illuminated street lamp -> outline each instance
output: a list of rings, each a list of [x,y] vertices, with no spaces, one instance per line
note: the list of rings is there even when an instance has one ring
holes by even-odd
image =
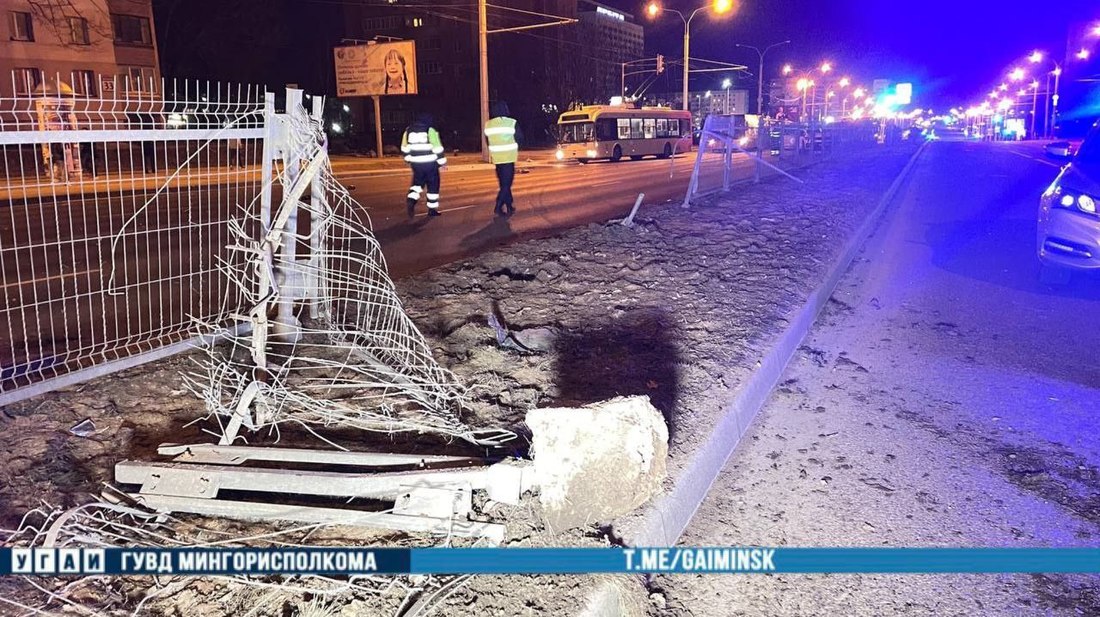
[[[1032,52],[1032,53],[1028,58],[1029,61],[1033,63],[1038,63],[1042,61],[1043,55],[1041,51],[1037,50]]]
[[[1076,58],[1082,60],[1087,60],[1090,55],[1089,49],[1082,48],[1076,53]]]
[[[1014,81],[1018,81],[1022,80],[1025,76],[1023,69],[1016,67],[1009,73],[1009,77]]]
[[[1008,86],[1006,83],[1002,83],[1001,85],[1000,83],[999,89],[1002,91],[1006,91],[1008,90]]]
[[[859,99],[863,97],[865,93],[865,89],[861,87],[857,87],[853,92],[852,94],[855,99]]]
[[[841,88],[845,88],[849,86],[850,84],[850,79],[846,77],[844,77],[838,82],[838,86]]]
[[[725,78],[722,83],[722,87],[726,90],[726,94],[725,115],[730,115],[730,88],[732,84],[732,80],[728,78]]]
[[[806,90],[813,86],[813,81],[804,77],[797,80],[796,87],[801,93],[802,99],[802,109],[801,116],[804,122],[806,115]]]
[[[784,76],[788,75],[793,72],[793,67],[789,64],[785,64],[782,69],[782,73]]]
[[[785,40],[766,47],[762,50],[756,47],[739,44],[735,46],[753,50],[757,53],[759,58],[758,81],[758,103],[757,108],[758,116],[763,117],[763,86],[764,58],[767,52],[772,48],[789,43],[791,40]],[[784,74],[789,73],[790,65],[784,66]]]
[[[733,4],[733,0],[713,0],[711,3],[697,8],[688,16],[676,9],[662,7],[656,2],[651,2],[647,8],[648,15],[652,18],[656,18],[659,13],[663,11],[677,14],[682,20],[684,24],[683,51],[683,96],[682,109],[689,110],[689,97],[688,93],[689,85],[690,41],[690,23],[699,12],[711,10],[716,14],[722,14],[731,11]]]
[[[823,74],[827,74],[833,69],[832,64],[826,61],[822,63],[820,69]]]

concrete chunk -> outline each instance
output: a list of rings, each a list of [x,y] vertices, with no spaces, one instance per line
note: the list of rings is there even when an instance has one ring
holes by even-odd
[[[534,462],[534,479],[540,490],[540,500],[547,512],[548,522],[555,528],[562,529],[610,520],[633,510],[644,503],[660,490],[665,475],[668,446],[668,431],[662,415],[644,396],[614,399],[582,408],[560,408],[536,409],[527,413],[526,421],[533,434],[531,450]]]

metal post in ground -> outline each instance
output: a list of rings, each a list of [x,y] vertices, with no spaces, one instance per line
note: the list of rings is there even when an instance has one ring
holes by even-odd
[[[310,319],[317,319],[320,313],[320,275],[323,265],[321,257],[324,251],[324,243],[323,232],[321,228],[322,222],[329,213],[321,174],[315,174],[311,182],[310,199],[310,247],[309,264],[307,272],[307,293],[310,299],[309,308]],[[312,100],[312,114],[315,121],[320,124],[323,120],[323,109],[324,99],[320,96],[314,96]],[[327,157],[327,141],[323,150],[323,156]]]

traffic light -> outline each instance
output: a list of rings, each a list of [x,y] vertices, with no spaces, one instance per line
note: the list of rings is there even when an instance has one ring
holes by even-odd
[[[656,60],[656,70],[657,74],[661,74],[664,70],[664,59],[662,54],[658,54]]]

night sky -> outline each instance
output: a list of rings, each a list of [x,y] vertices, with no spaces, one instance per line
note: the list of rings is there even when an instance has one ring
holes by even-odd
[[[791,44],[768,53],[766,71],[769,78],[782,63],[790,62],[797,67],[815,66],[825,59],[831,60],[839,74],[850,74],[866,85],[876,78],[914,82],[918,102],[929,104],[963,104],[980,99],[993,82],[1002,80],[1002,69],[1025,58],[1036,47],[1064,54],[1067,26],[1074,22],[1100,20],[1100,3],[1095,0],[1054,0],[1043,2],[972,0],[927,0],[912,2],[893,0],[737,0],[737,15],[716,20],[701,14],[692,22],[692,56],[757,66],[755,53],[734,47],[734,43],[762,46],[790,38]],[[648,21],[643,2],[630,0],[602,0],[607,4],[632,13],[647,29],[647,52],[679,57],[682,53],[683,24],[676,15],[665,13],[655,22]],[[702,0],[667,0],[665,5],[687,13],[702,5]],[[722,75],[715,74],[715,89]]]

